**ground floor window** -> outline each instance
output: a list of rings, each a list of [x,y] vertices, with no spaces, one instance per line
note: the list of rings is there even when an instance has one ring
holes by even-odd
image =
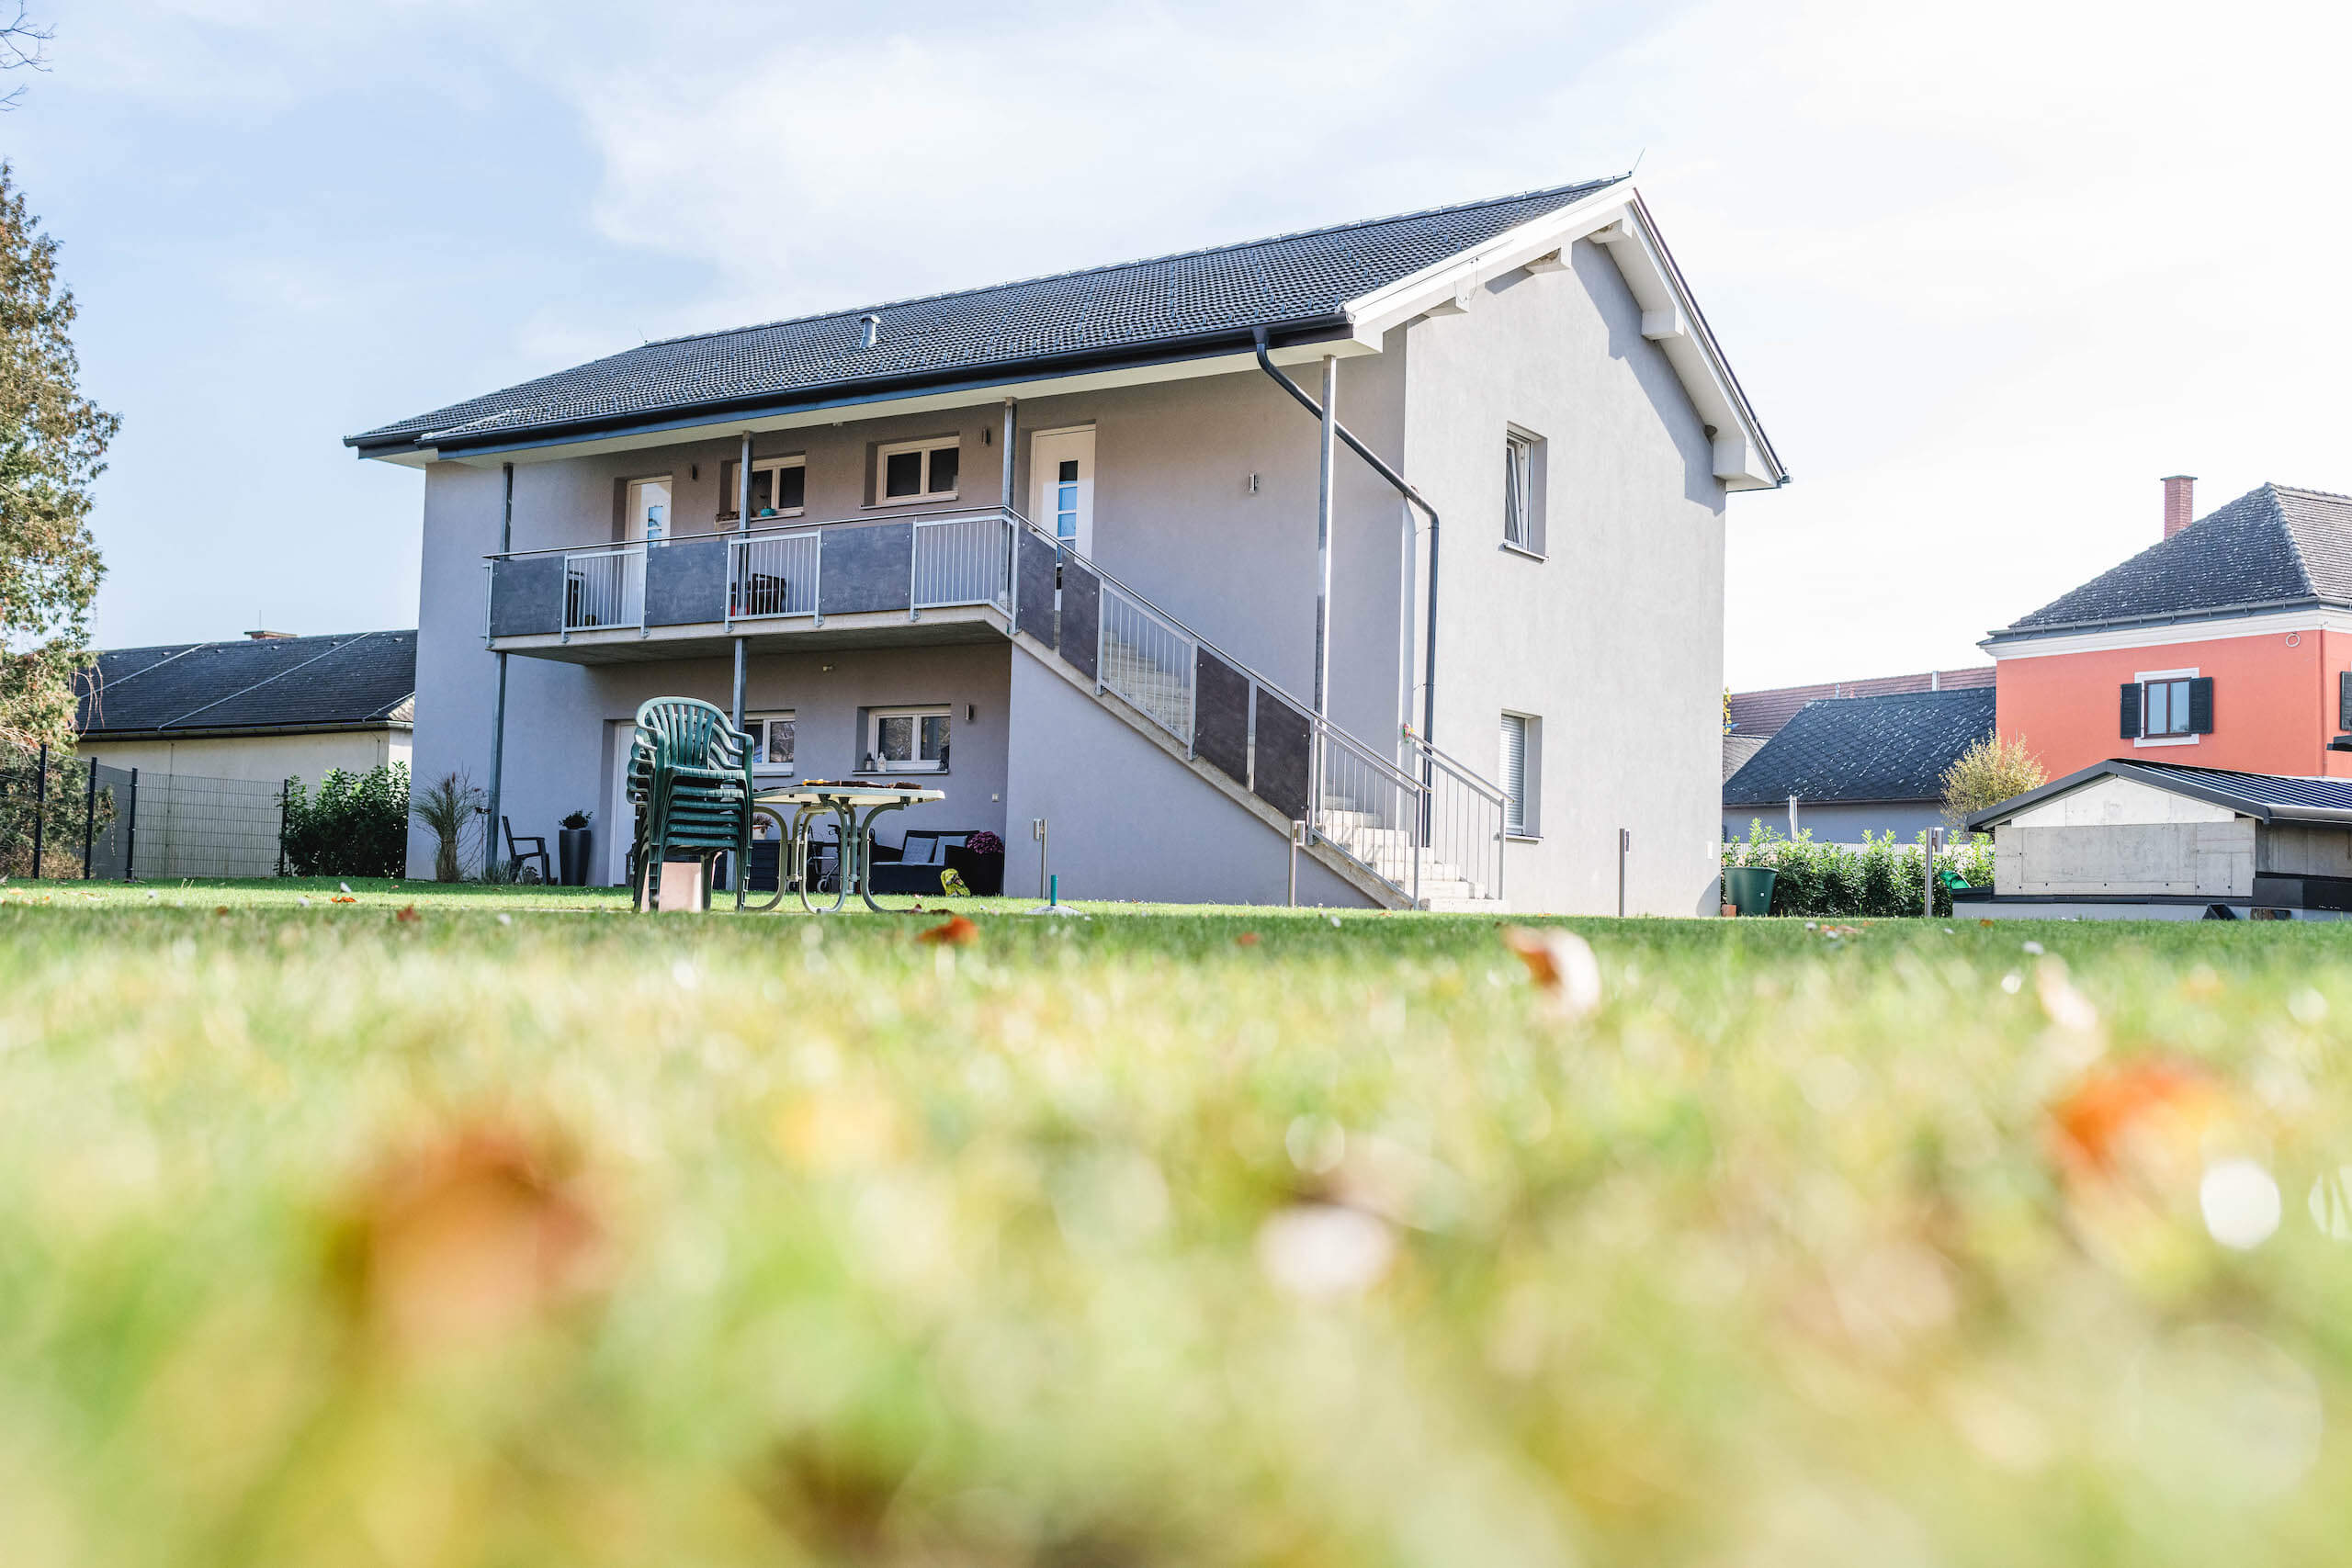
[[[796,714],[793,709],[746,715],[744,728],[751,740],[752,764],[756,773],[789,774],[795,770]]]
[[[944,771],[948,765],[951,716],[948,706],[933,706],[873,709],[868,711],[863,771],[899,773]]]
[[[1537,831],[1535,802],[1540,768],[1540,720],[1531,716],[1508,713],[1501,715],[1499,779],[1505,794],[1504,829],[1508,836],[1532,837]]]

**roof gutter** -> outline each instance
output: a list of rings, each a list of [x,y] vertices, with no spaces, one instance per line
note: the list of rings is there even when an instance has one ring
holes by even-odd
[[[2301,608],[2352,609],[2352,603],[2316,595],[2301,595],[2293,598],[2242,602],[2169,613],[2126,616],[2109,616],[2030,625],[2016,625],[1989,632],[1984,641],[2026,640],[2082,631],[2147,626],[2187,624],[2251,613],[2281,611]]]
[[[414,730],[413,721],[380,716],[373,718],[273,726],[249,726],[162,728],[137,729],[86,729],[78,732],[77,740],[86,744],[117,744],[138,741],[249,738]]]
[[[1236,328],[1118,348],[1028,355],[978,367],[830,381],[794,392],[671,405],[669,410],[642,411],[481,430],[469,434],[462,425],[444,431],[419,430],[371,440],[367,434],[345,436],[343,443],[363,458],[428,449],[447,454],[482,456],[596,437],[654,434],[739,419],[847,407],[927,393],[980,392],[1022,380],[1174,363],[1250,349],[1259,338],[1272,332],[1283,346],[1348,337],[1354,324],[1344,313],[1329,312],[1264,326]]]
[[[1408,503],[1422,512],[1429,519],[1430,535],[1425,662],[1422,741],[1434,747],[1433,727],[1434,699],[1437,684],[1437,655],[1440,518],[1435,509],[1396,471],[1336,419],[1329,422],[1336,435],[1363,459]],[[1261,327],[1253,333],[1255,355],[1261,369],[1321,423],[1325,418],[1325,410],[1276,367],[1270,356],[1268,330]]]

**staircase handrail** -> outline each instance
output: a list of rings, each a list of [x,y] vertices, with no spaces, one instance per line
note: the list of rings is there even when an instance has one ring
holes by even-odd
[[[1474,788],[1491,803],[1498,806],[1507,803],[1507,794],[1500,786],[1486,779],[1468,765],[1408,730],[1405,736],[1408,745],[1417,756],[1431,762]]]

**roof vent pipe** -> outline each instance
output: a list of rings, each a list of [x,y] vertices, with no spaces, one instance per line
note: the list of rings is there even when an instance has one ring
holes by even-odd
[[[870,349],[876,345],[881,320],[878,314],[869,313],[859,318],[863,328],[860,347]]]
[[[2168,539],[2188,526],[2193,520],[2193,487],[2196,477],[2186,475],[2166,476],[2162,481],[2165,489],[2163,536]]]

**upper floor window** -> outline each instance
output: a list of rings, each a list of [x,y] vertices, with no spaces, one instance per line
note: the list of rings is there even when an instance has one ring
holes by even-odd
[[[1544,439],[1517,426],[1507,427],[1505,447],[1504,542],[1509,547],[1536,555],[1544,553],[1544,503],[1545,484]]]
[[[881,446],[877,450],[876,503],[894,504],[922,501],[952,500],[956,498],[961,450],[956,436]]]
[[[753,459],[752,479],[751,513],[753,519],[799,516],[805,511],[806,468],[804,457]],[[736,508],[740,498],[740,460],[725,460],[721,462],[718,520],[725,522],[740,521]]]
[[[2120,688],[2120,736],[2147,742],[2181,740],[2213,732],[2213,680],[2189,671],[2146,672]]]

